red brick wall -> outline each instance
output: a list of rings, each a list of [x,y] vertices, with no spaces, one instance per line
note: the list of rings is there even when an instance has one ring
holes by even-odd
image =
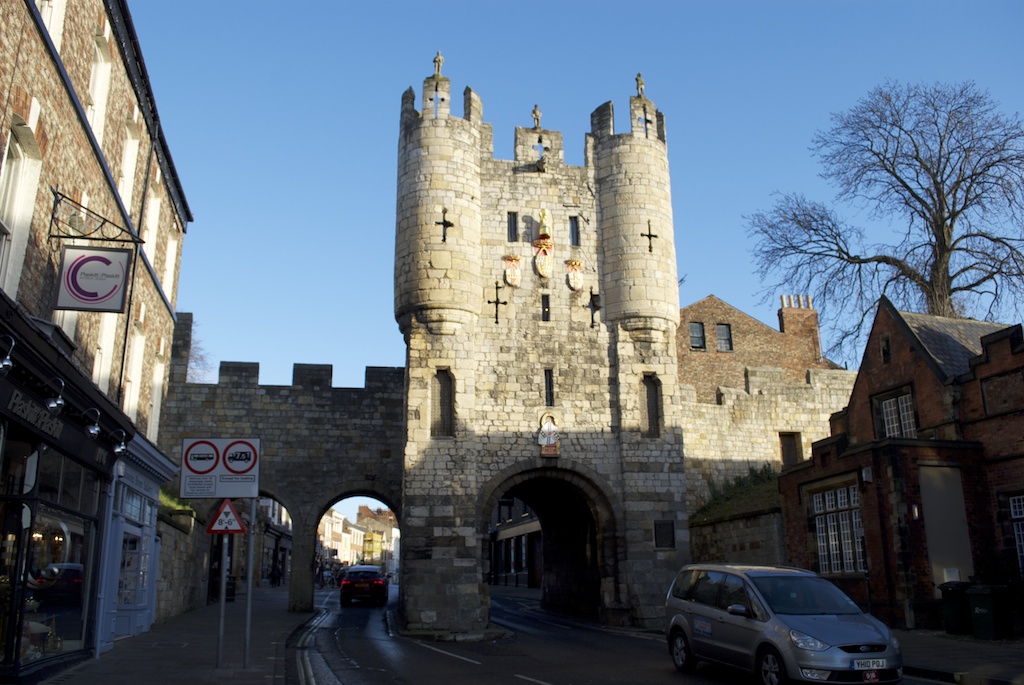
[[[786,307],[779,310],[780,327],[784,331],[777,331],[711,295],[680,310],[680,324],[677,336],[678,369],[680,383],[695,386],[698,402],[716,403],[718,387],[746,388],[745,370],[749,367],[774,367],[783,369],[787,381],[805,383],[808,369],[833,369],[838,367],[820,356],[817,311],[808,308]],[[704,323],[706,350],[690,350],[689,326],[690,322]],[[717,352],[716,324],[730,324],[733,346],[732,352]]]

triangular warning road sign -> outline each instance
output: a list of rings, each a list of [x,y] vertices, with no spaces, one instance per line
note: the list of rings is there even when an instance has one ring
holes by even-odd
[[[211,534],[238,534],[247,532],[242,520],[233,506],[230,499],[224,499],[216,514],[207,526],[207,532]]]

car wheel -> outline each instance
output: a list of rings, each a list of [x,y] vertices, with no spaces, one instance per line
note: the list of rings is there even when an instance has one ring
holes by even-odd
[[[787,681],[784,664],[778,651],[771,647],[766,647],[761,650],[758,659],[758,674],[760,685],[784,685]]]
[[[669,649],[672,660],[677,670],[681,672],[691,673],[696,669],[697,662],[689,646],[685,635],[682,630],[677,629],[673,630],[669,638]]]

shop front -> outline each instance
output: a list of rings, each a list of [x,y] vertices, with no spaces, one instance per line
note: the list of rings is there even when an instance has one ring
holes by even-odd
[[[110,521],[107,531],[98,597],[98,606],[101,617],[97,642],[98,654],[109,650],[117,639],[148,631],[155,619],[156,587],[160,554],[160,540],[156,528],[160,485],[174,478],[177,472],[176,465],[140,435],[136,435],[115,466]]]
[[[103,555],[100,551],[112,501],[114,468],[135,433],[129,420],[72,364],[70,344],[60,331],[29,317],[5,296],[0,296],[0,650],[0,682],[19,681],[30,682],[74,660],[84,658],[95,650],[98,582]]]

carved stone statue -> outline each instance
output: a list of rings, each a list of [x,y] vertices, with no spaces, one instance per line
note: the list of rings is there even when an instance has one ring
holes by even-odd
[[[547,208],[542,208],[539,213],[539,221],[538,236],[549,236],[551,235],[549,214]]]
[[[636,81],[637,95],[640,97],[644,97],[645,84],[643,79],[641,73],[637,72]]]
[[[551,415],[544,416],[544,422],[538,434],[538,444],[545,447],[557,445],[559,440],[559,430]]]
[[[435,70],[434,75],[436,77],[441,77],[441,69],[444,63],[444,59],[440,51],[438,51],[433,61]]]
[[[542,113],[538,105],[535,104],[532,114],[535,129],[540,129],[540,125]]]

